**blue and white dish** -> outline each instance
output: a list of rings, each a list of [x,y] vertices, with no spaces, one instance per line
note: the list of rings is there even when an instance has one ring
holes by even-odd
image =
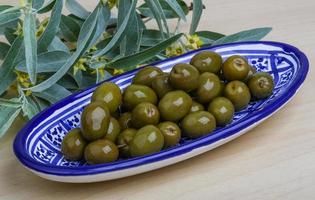
[[[60,152],[60,147],[62,139],[67,132],[71,129],[80,126],[80,117],[83,107],[89,103],[92,93],[97,86],[97,84],[83,91],[70,96],[53,105],[36,116],[30,121],[26,125],[17,135],[13,145],[15,154],[18,159],[27,169],[44,178],[56,181],[67,182],[93,182],[116,179],[133,175],[164,167],[182,161],[213,149],[221,145],[238,137],[259,124],[277,111],[287,103],[296,93],[304,81],[308,72],[308,62],[307,58],[301,51],[294,47],[283,43],[258,41],[260,42],[244,42],[228,44],[201,49],[187,53],[183,55],[161,61],[152,65],[159,67],[164,71],[169,71],[175,63],[188,63],[194,54],[206,50],[216,51],[224,58],[237,54],[246,57],[251,65],[257,68],[258,71],[264,71],[269,73],[274,77],[275,83],[275,88],[273,93],[268,99],[249,103],[251,104],[246,109],[236,113],[232,123],[222,128],[217,128],[213,133],[197,139],[191,140],[183,140],[177,146],[151,155],[129,159],[121,160],[112,163],[95,165],[87,165],[84,161],[78,162],[73,162],[65,159]],[[131,83],[132,78],[139,69],[114,77],[109,80],[117,84],[122,90]]]

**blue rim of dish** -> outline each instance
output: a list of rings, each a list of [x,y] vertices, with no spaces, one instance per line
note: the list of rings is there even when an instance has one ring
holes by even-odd
[[[239,42],[201,48],[176,57],[179,58],[204,50],[209,50],[221,47],[231,47],[240,45],[261,44],[265,44],[280,47],[284,49],[288,49],[296,55],[301,65],[301,69],[297,74],[290,88],[282,95],[280,99],[258,111],[255,115],[229,127],[226,131],[224,127],[219,131],[213,134],[202,137],[194,140],[185,145],[179,146],[146,156],[124,160],[112,163],[96,165],[75,167],[64,167],[40,163],[29,156],[25,150],[25,144],[26,138],[34,126],[41,122],[41,118],[45,118],[52,114],[55,110],[64,106],[75,99],[77,99],[91,92],[99,83],[87,88],[84,90],[69,96],[41,112],[30,120],[19,132],[14,140],[13,147],[14,152],[19,161],[28,168],[35,171],[46,174],[60,176],[80,176],[117,171],[124,169],[136,167],[140,165],[148,164],[178,156],[189,152],[193,150],[213,143],[233,135],[270,115],[287,102],[293,96],[303,83],[309,70],[309,63],[307,58],[304,53],[297,48],[291,45],[283,43],[270,41],[251,41],[247,42]],[[107,80],[110,81],[125,76],[138,70],[138,68]],[[173,57],[150,64],[154,65],[173,60]]]

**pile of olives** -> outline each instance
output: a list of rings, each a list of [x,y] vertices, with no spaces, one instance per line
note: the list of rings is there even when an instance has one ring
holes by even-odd
[[[73,129],[63,138],[61,151],[68,160],[80,160],[84,158],[88,164],[95,164],[112,162],[120,158],[128,158],[151,154],[177,145],[182,137],[194,139],[210,133],[218,126],[225,126],[231,122],[235,112],[246,108],[251,100],[264,99],[272,94],[274,87],[273,77],[264,72],[256,72],[255,68],[249,65],[246,59],[238,55],[232,56],[223,61],[220,55],[214,52],[204,51],[197,54],[191,59],[190,64],[184,63],[176,64],[169,73],[165,73],[158,68],[151,66],[141,69],[134,77],[132,83],[122,93],[119,87],[111,82],[106,82],[98,87],[93,93],[90,104],[85,107],[81,116],[81,127]]]

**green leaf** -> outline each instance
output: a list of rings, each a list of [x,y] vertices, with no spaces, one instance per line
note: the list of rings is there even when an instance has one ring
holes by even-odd
[[[165,0],[168,4],[174,11],[182,20],[186,21],[186,15],[180,4],[176,1],[172,0]]]
[[[178,34],[160,43],[155,46],[144,50],[140,52],[133,55],[127,56],[111,62],[107,64],[110,66],[119,69],[137,65],[145,62],[153,57],[160,52],[164,50],[170,45],[174,42],[178,40],[183,34]]]
[[[202,45],[212,44],[214,41],[219,39],[225,36],[226,35],[224,35],[220,33],[208,31],[199,31],[194,33],[199,36],[203,42],[204,44]]]
[[[101,50],[96,52],[93,56],[94,58],[103,55],[109,51],[121,41],[126,34],[128,30],[126,28],[128,24],[128,23],[135,12],[135,8],[137,1],[135,0],[133,0],[130,8],[127,15],[126,16],[121,25],[118,29],[117,31],[110,41],[106,46],[106,47]]]
[[[157,44],[163,40],[163,38],[160,33],[160,31],[152,29],[146,29],[148,30],[144,30],[143,33],[141,40],[141,46],[145,46],[148,47],[153,46]],[[164,35],[166,36],[165,32]]]
[[[43,7],[38,10],[37,13],[40,14],[46,13],[52,10],[55,4],[56,0],[52,0],[48,1],[44,6],[43,4]]]
[[[23,113],[23,115],[28,117],[29,120],[35,116],[39,111],[40,113],[40,109],[37,106],[36,102],[31,98],[29,97],[25,97],[23,103],[22,109]]]
[[[254,41],[262,39],[265,36],[273,29],[269,27],[265,27],[263,28],[257,28],[243,31],[230,35],[223,37],[215,41],[212,45],[216,45],[228,43],[234,42],[247,41]]]
[[[38,10],[39,9],[44,5],[45,1],[46,0],[32,0],[32,5],[33,9]]]
[[[41,111],[48,107],[49,106],[49,102],[45,100],[40,98],[33,95],[34,100],[36,103],[40,111]]]
[[[4,35],[8,42],[11,44],[14,42],[17,36],[18,35],[13,34],[15,33],[15,29],[11,28],[5,28],[4,33]]]
[[[36,18],[34,12],[33,14],[31,10],[28,10],[25,15],[24,23],[23,25],[24,41],[25,51],[26,67],[31,81],[34,85],[36,82],[36,78],[37,72],[36,74],[37,64],[37,51],[36,30]]]
[[[63,4],[63,0],[56,0],[56,2],[52,11],[50,19],[48,24],[45,29],[45,30],[40,37],[38,41],[38,51],[39,53],[45,51],[49,45],[53,40],[59,29],[59,24],[60,24],[62,8]]]
[[[70,52],[67,46],[56,36],[55,36],[53,40],[49,46],[48,47],[48,51],[62,51],[67,53],[71,53]]]
[[[12,21],[14,21],[19,18],[21,14],[20,7],[10,7],[6,9],[5,9],[0,12],[0,26],[4,24],[8,23]]]
[[[34,92],[33,94],[38,97],[42,98],[53,104],[62,99],[70,95],[71,93],[70,91],[61,86],[57,84],[53,84],[51,87],[41,92]]]
[[[49,52],[46,52],[38,55],[38,62],[37,69],[37,73],[41,73],[54,72],[58,71],[67,61],[70,57],[71,55],[65,52],[61,51],[53,51]],[[15,69],[19,71],[26,72],[27,72],[27,70],[25,66],[25,60],[23,60],[17,65]]]
[[[0,75],[1,79],[0,84],[0,96],[4,91],[8,90],[7,89],[12,83],[15,80],[16,76],[13,71],[14,71],[14,65],[16,61],[18,55],[21,49],[23,42],[23,38],[19,37],[14,41],[14,42],[8,52],[0,68]]]
[[[166,18],[169,19],[175,18],[179,18],[179,16],[173,9],[166,1],[160,1],[160,3],[161,5]],[[144,16],[152,18],[154,17],[150,9],[146,3],[143,4],[137,8],[140,13]],[[179,4],[185,15],[187,15],[189,11],[189,9],[185,2],[181,0],[176,0],[177,4]],[[169,0],[172,1],[173,3],[173,0]]]
[[[0,137],[2,137],[10,127],[14,121],[16,117],[17,117],[21,110],[21,108],[17,108],[11,107],[0,106]]]
[[[168,25],[167,27],[166,19],[165,15],[161,7],[161,6],[158,1],[154,0],[145,0],[146,5],[147,4],[151,11],[155,20],[156,20],[158,27],[163,38],[164,36],[163,32],[165,27],[165,31],[166,29],[167,34],[169,34]],[[162,22],[163,20],[164,27],[164,28],[163,28]]]
[[[193,0],[193,14],[189,32],[190,34],[194,34],[197,28],[202,14],[203,8],[202,0]]]
[[[66,5],[65,3],[67,10],[68,8],[69,12],[78,17],[82,19],[85,19],[91,14],[75,0],[66,0]]]
[[[19,98],[15,98],[9,99],[0,98],[0,106],[4,106],[8,107],[19,108],[23,105],[22,104]]]
[[[79,87],[76,83],[76,82],[72,76],[72,74],[70,75],[68,74],[64,76],[56,83],[59,85],[69,90],[75,90],[79,89]],[[76,74],[78,74],[77,72]]]
[[[0,42],[0,58],[2,61],[5,57],[10,48],[10,45],[6,44],[7,43]]]
[[[79,38],[82,38],[81,42],[78,45],[76,50],[63,66],[54,74],[50,77],[44,81],[37,85],[31,88],[28,89],[30,89],[34,92],[40,92],[46,89],[47,89],[53,85],[64,76],[67,72],[77,61],[87,49],[87,47],[92,38],[93,38],[96,26],[97,18],[99,9],[97,7],[89,16],[84,23],[81,29],[79,36]]]
[[[60,31],[61,35],[68,41],[71,42],[75,42],[78,40],[78,36],[80,31],[80,26],[75,20],[68,16],[62,15],[60,25]]]

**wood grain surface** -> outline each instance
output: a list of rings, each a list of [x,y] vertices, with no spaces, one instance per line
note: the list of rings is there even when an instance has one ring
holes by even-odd
[[[293,100],[277,113],[256,128],[237,139],[219,148],[183,162],[148,173],[113,181],[88,184],[67,184],[48,181],[34,175],[25,169],[16,159],[12,150],[12,143],[15,135],[24,123],[18,120],[5,137],[0,140],[0,199],[91,199],[133,199],[137,200],[146,199],[154,200],[167,199],[230,199],[240,199],[245,200],[260,199],[311,200],[315,199],[315,76],[312,64],[315,60],[315,0],[296,1],[290,0],[261,0],[223,0],[217,1],[203,0],[206,7],[198,30],[211,30],[229,34],[242,30],[256,27],[269,26],[273,27],[273,31],[264,39],[285,42],[296,46],[306,53],[310,61],[310,70],[306,82]],[[91,8],[95,5],[95,0],[91,1],[80,1]],[[17,0],[0,0],[0,4],[17,3]],[[181,29],[187,31],[189,23],[182,25]],[[171,22],[172,27],[175,27],[175,23]]]

